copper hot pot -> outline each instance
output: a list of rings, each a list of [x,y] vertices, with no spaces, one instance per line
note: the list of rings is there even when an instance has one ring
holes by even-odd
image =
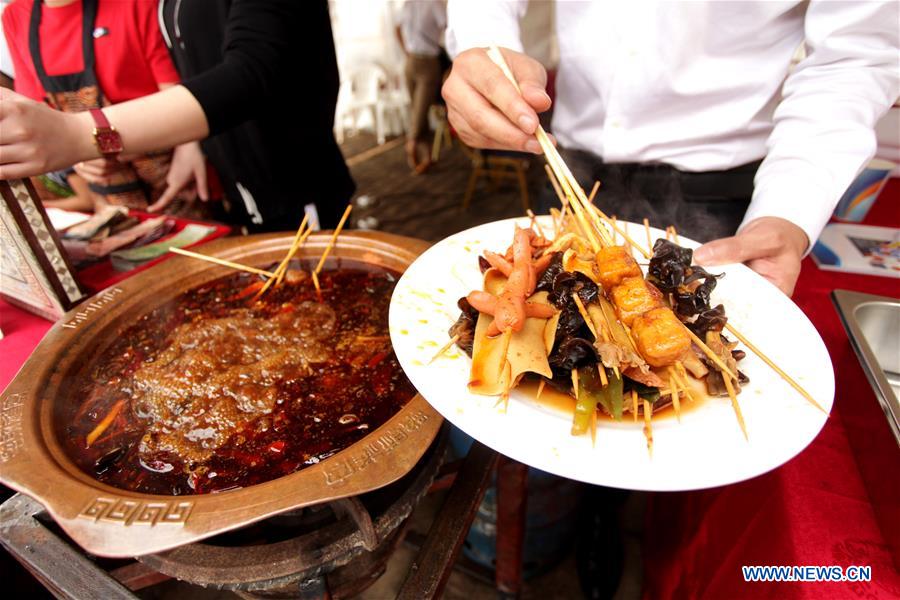
[[[207,495],[169,496],[136,493],[104,485],[79,469],[64,452],[54,426],[55,404],[66,399],[66,381],[116,338],[117,333],[149,312],[187,290],[233,272],[231,269],[191,258],[173,257],[88,299],[56,322],[0,398],[0,482],[41,502],[56,522],[84,549],[99,556],[122,557],[159,552],[253,523],[284,511],[365,492],[387,485],[410,471],[434,439],[443,419],[418,394],[387,422],[344,450],[304,470],[247,488]],[[410,238],[372,232],[345,232],[340,235],[331,256],[364,261],[402,272],[428,245]],[[286,233],[221,239],[201,248],[203,253],[261,268],[282,259],[294,237]],[[331,238],[325,233],[310,237],[299,255],[318,258]]]

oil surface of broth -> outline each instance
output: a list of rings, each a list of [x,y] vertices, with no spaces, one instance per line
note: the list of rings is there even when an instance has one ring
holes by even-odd
[[[355,442],[388,420],[415,394],[392,351],[387,328],[389,301],[398,274],[362,263],[343,261],[320,273],[321,302],[309,277],[295,265],[286,281],[257,300],[255,294],[261,284],[259,277],[239,272],[186,292],[120,331],[113,343],[77,375],[72,397],[80,401],[63,407],[56,423],[59,436],[76,465],[106,484],[129,490],[170,495],[205,493],[244,487],[280,477],[318,462]]]

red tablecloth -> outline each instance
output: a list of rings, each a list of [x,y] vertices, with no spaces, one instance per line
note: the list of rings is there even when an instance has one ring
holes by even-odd
[[[38,316],[11,305],[0,298],[0,328],[4,336],[0,341],[0,390],[4,390],[47,331],[51,327],[52,323]]]
[[[856,403],[876,401],[829,296],[835,288],[900,298],[900,283],[888,278],[821,271],[807,258],[793,299],[817,328],[829,350],[836,374],[835,408],[819,436],[803,453],[773,472],[739,484],[705,491],[652,495],[645,539],[645,576],[644,595],[645,599],[794,598],[900,598],[900,574],[895,570],[847,436],[844,415],[858,416]],[[871,565],[872,583],[745,583],[741,569],[742,565]],[[865,223],[900,227],[900,180],[893,179],[882,193]],[[880,467],[885,477],[900,477],[900,465],[888,463]]]

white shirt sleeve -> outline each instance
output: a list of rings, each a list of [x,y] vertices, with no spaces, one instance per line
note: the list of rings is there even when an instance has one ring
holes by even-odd
[[[496,45],[520,52],[523,51],[519,30],[519,20],[527,7],[527,0],[449,0],[447,10],[446,47],[451,58],[455,58],[459,53],[472,48]]]
[[[900,95],[900,40],[897,2],[833,2],[813,0],[808,7],[805,19],[805,30],[808,55],[785,80],[782,99],[774,114],[774,128],[767,142],[768,152],[756,176],[753,199],[741,227],[754,219],[765,216],[781,217],[795,223],[805,231],[812,245],[829,219],[841,195],[876,151],[875,124]]]

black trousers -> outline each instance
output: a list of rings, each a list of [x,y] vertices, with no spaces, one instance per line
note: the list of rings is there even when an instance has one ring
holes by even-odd
[[[595,181],[602,183],[594,201],[604,212],[621,220],[641,223],[644,218],[648,218],[652,226],[663,229],[673,224],[680,235],[702,242],[733,235],[742,220],[753,193],[753,179],[759,166],[760,160],[728,170],[699,173],[687,173],[664,164],[605,163],[597,156],[583,151],[560,149],[561,154],[575,177],[588,194]],[[547,213],[550,207],[559,207],[559,201],[549,182],[539,195],[540,213]]]

